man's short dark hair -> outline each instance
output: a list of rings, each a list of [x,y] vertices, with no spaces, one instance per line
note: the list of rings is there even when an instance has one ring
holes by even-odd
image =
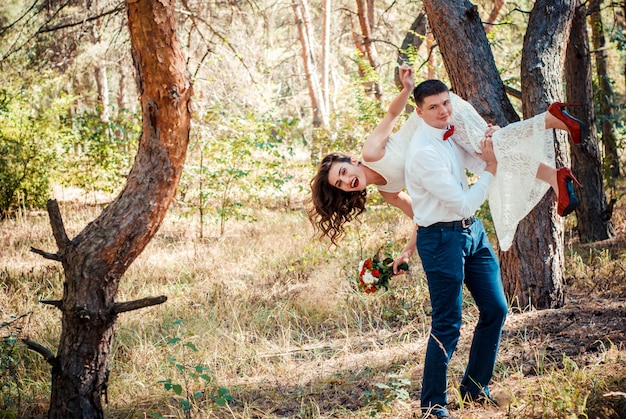
[[[423,82],[417,85],[414,89],[413,94],[415,102],[418,107],[421,107],[426,97],[436,95],[447,92],[450,92],[448,88],[442,81],[434,79],[430,79]]]

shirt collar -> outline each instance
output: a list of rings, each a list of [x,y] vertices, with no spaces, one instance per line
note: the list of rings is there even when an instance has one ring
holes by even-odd
[[[431,126],[425,122],[423,122],[424,128],[427,133],[431,136],[439,140],[443,140],[443,137],[447,130],[448,130],[449,126],[447,128],[443,129],[436,128]]]

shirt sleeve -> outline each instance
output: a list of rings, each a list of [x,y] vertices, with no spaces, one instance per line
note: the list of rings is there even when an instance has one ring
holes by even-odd
[[[480,176],[484,173],[484,169],[486,168],[486,162],[481,159],[476,155],[463,150],[462,153],[462,158],[464,166],[474,174]]]
[[[407,177],[407,182],[419,179],[422,186],[435,199],[452,212],[464,218],[472,216],[485,200],[493,180],[493,174],[481,170],[482,174],[477,182],[467,190],[454,173],[453,160],[448,156],[440,154],[431,148],[427,148],[422,151],[419,159],[414,160],[411,166],[415,176]]]

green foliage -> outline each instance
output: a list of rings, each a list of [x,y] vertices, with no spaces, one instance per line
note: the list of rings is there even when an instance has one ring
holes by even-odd
[[[0,338],[0,409],[5,412],[9,410],[18,408],[21,394],[20,383],[20,364],[18,357],[17,335],[13,332],[8,335]]]
[[[53,79],[42,79],[39,86],[8,86],[0,91],[0,217],[5,217],[20,207],[37,208],[44,206],[49,194],[51,180],[54,176],[58,167],[58,146],[70,133],[70,127],[59,115],[66,114],[72,98],[62,93],[49,95],[55,88]]]
[[[122,110],[114,116],[108,120],[102,120],[97,109],[94,111],[88,110],[73,116],[71,120],[74,135],[65,137],[64,148],[64,161],[65,173],[62,180],[65,185],[78,187],[87,190],[95,191],[114,192],[125,179],[132,164],[141,130],[141,116],[127,110]]]
[[[288,157],[294,154],[293,147],[285,142],[286,138],[293,135],[297,121],[293,119],[279,119],[251,114],[240,116],[229,115],[217,109],[210,109],[205,116],[199,132],[190,145],[188,158],[179,188],[179,202],[187,207],[189,213],[199,211],[201,222],[201,238],[205,215],[211,215],[219,224],[220,236],[224,234],[226,222],[231,219],[239,220],[246,219],[253,220],[250,209],[252,205],[266,201],[276,202],[277,198],[285,197],[284,185],[292,179]]]
[[[212,371],[205,365],[190,360],[193,354],[199,352],[198,348],[190,341],[185,341],[179,337],[175,337],[165,342],[172,352],[177,352],[180,357],[168,356],[167,361],[174,369],[178,379],[168,378],[157,382],[163,385],[164,389],[172,392],[179,398],[178,402],[180,407],[188,418],[194,417],[204,409],[209,409],[216,406],[221,407],[227,406],[233,399],[228,389],[212,384],[214,380]],[[174,321],[174,326],[180,326],[183,320]],[[163,416],[156,414],[151,417],[163,418]],[[191,333],[185,333],[186,337],[191,337]]]
[[[389,374],[390,383],[375,383],[375,389],[365,391],[364,394],[368,404],[373,405],[369,413],[370,416],[375,417],[380,413],[389,411],[390,409],[389,405],[396,400],[408,405],[410,398],[408,390],[411,385],[411,380],[403,377],[397,374]]]
[[[332,116],[333,124],[337,125],[336,136],[327,138],[328,143],[320,145],[324,155],[330,152],[342,152],[351,155],[360,156],[361,151],[361,147],[366,138],[373,130],[380,121],[384,115],[386,110],[382,107],[380,102],[373,95],[369,95],[365,93],[359,80],[354,80],[347,90],[346,95],[350,101],[339,108]]]

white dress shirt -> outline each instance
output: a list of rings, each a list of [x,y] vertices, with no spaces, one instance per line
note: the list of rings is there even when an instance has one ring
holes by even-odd
[[[485,200],[494,178],[492,174],[483,170],[484,162],[455,144],[454,139],[455,135],[444,142],[443,135],[446,130],[434,128],[423,122],[416,131],[412,139],[407,153],[405,165],[405,178],[407,190],[412,199],[412,206],[414,214],[414,222],[420,226],[427,227],[437,222],[456,221],[472,216]],[[465,168],[480,176],[478,181],[469,188]]]

